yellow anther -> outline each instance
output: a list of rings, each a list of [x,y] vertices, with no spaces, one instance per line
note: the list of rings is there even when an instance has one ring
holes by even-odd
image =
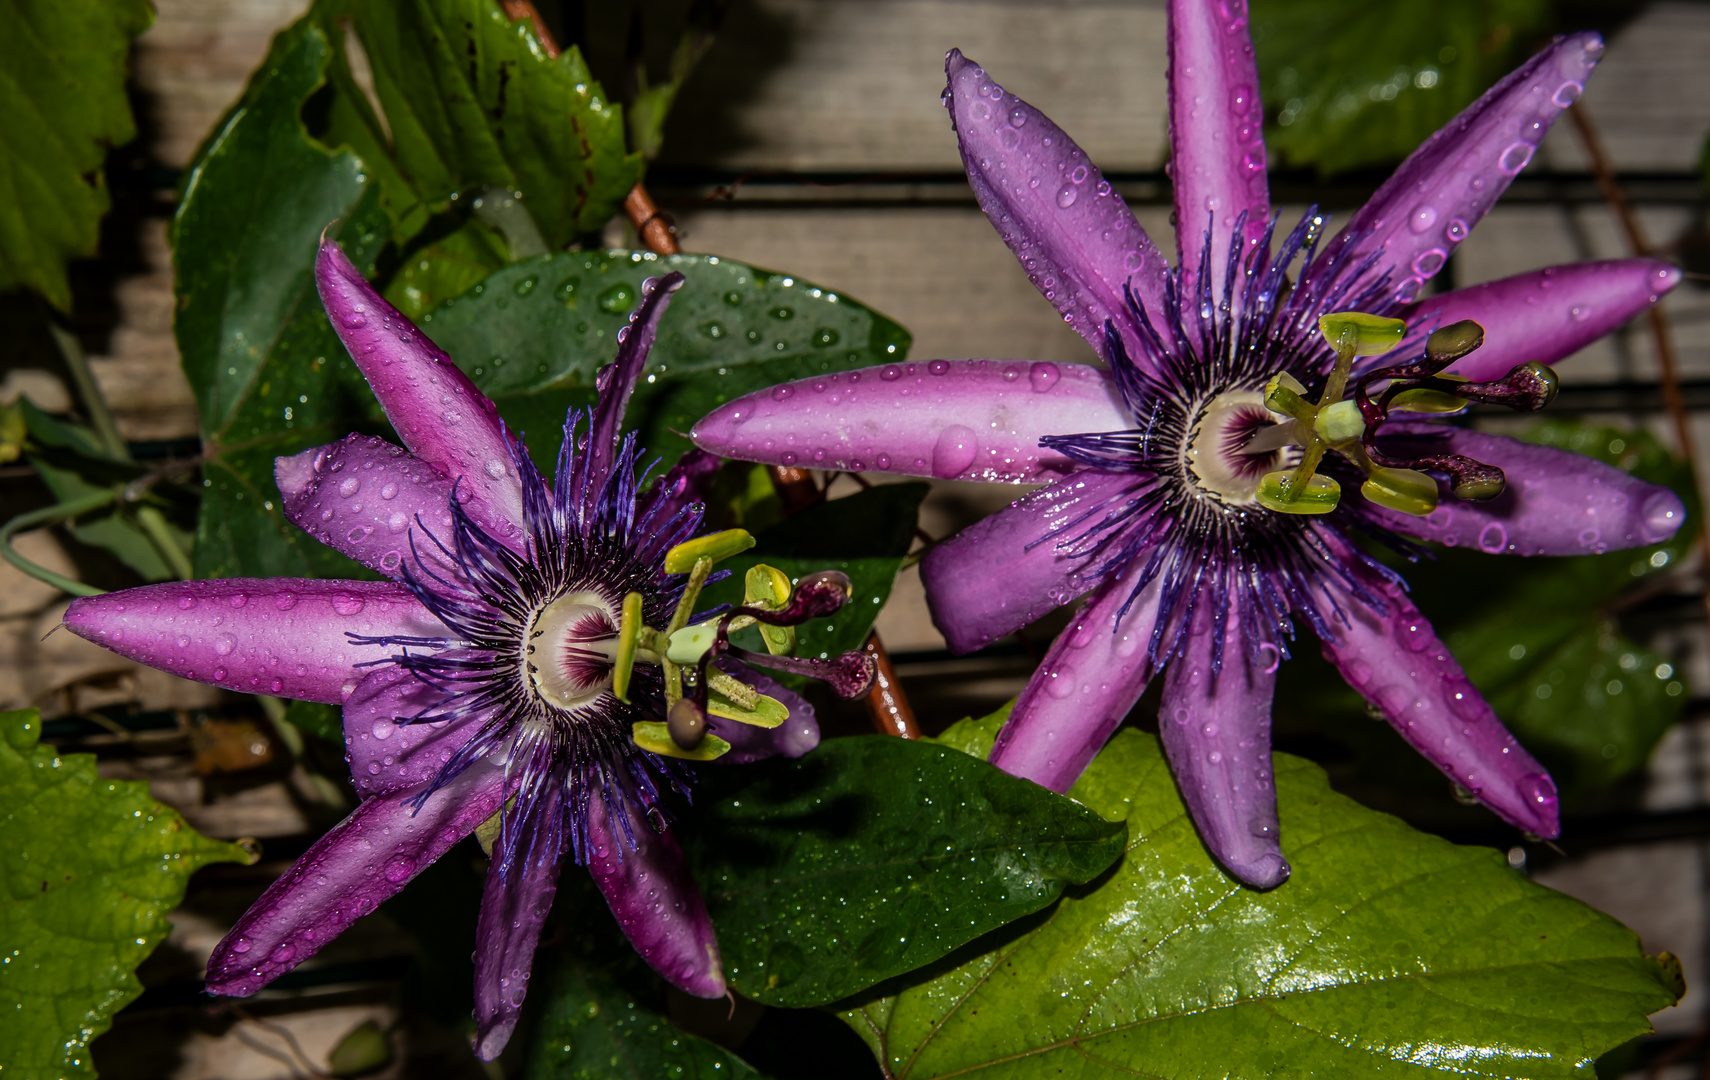
[[[666,723],[655,721],[637,721],[632,726],[632,738],[635,744],[642,749],[658,755],[696,761],[710,761],[722,756],[731,749],[730,743],[707,731],[701,738],[701,742],[692,749],[683,749],[673,740]]]
[[[631,592],[624,598],[616,647],[612,680],[613,693],[620,701],[629,702],[628,689],[640,633],[643,628],[643,598],[640,593]]]
[[[735,555],[752,548],[756,542],[752,535],[741,529],[731,529],[689,540],[670,549],[665,556],[665,571],[669,573],[686,573],[692,570],[697,560],[703,558],[715,561]]]
[[[1328,342],[1337,352],[1352,355],[1380,355],[1391,351],[1400,345],[1406,331],[1405,321],[1357,312],[1340,312],[1323,315],[1319,319],[1319,328]]]
[[[1313,474],[1298,492],[1294,490],[1294,473],[1286,471],[1268,473],[1261,481],[1256,493],[1257,501],[1267,508],[1277,512],[1308,515],[1329,513],[1338,506],[1340,495],[1339,484],[1331,477]]]
[[[756,694],[757,702],[753,708],[745,708],[716,691],[709,692],[707,709],[710,714],[753,726],[770,729],[780,726],[789,716],[788,708],[777,700],[768,696]]]
[[[717,621],[710,621],[685,627],[671,634],[667,643],[665,658],[678,665],[696,665],[717,640]]]
[[[1409,469],[1372,467],[1369,478],[1362,484],[1361,493],[1369,501],[1395,511],[1421,517],[1428,515],[1436,508],[1438,501],[1438,489],[1436,481],[1426,473]]]
[[[1464,399],[1439,391],[1427,389],[1412,389],[1400,393],[1391,402],[1390,407],[1391,411],[1407,411],[1419,413],[1445,414],[1459,412],[1466,409],[1469,403]]]

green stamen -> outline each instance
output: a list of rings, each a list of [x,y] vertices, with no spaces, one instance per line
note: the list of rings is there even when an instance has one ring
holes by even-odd
[[[771,611],[781,610],[789,601],[792,589],[789,577],[780,570],[767,564],[758,564],[746,571],[744,605]],[[796,634],[794,626],[775,626],[759,623],[759,631],[769,653],[773,655],[791,655],[796,648]],[[740,628],[735,624],[738,620],[732,622],[732,629]]]
[[[667,573],[688,573],[702,558],[713,562],[738,554],[755,546],[756,541],[751,534],[741,529],[731,529],[689,540],[670,549],[666,554],[664,568]]]
[[[672,739],[666,722],[650,721],[637,721],[632,726],[632,739],[638,747],[658,755],[694,761],[710,761],[722,756],[732,748],[728,742],[709,732],[703,734],[698,744],[691,749],[683,749]]]
[[[1371,502],[1389,509],[1416,516],[1427,516],[1436,508],[1438,501],[1438,487],[1436,481],[1427,474],[1415,470],[1372,466],[1369,477],[1361,487],[1362,495]]]
[[[639,632],[645,628],[642,619],[643,596],[639,593],[631,592],[624,598],[614,660],[612,689],[615,696],[621,701],[628,703],[628,689],[636,654]]]

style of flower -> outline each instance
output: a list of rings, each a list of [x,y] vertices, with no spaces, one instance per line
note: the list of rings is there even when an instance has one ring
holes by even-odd
[[[679,273],[653,280],[598,382],[598,404],[567,419],[554,483],[544,480],[488,399],[427,339],[369,285],[333,242],[322,241],[315,277],[330,319],[409,450],[361,434],[276,461],[286,517],[322,541],[391,579],[385,582],[281,579],[200,580],[149,586],[73,601],[64,624],[83,637],[162,671],[234,690],[342,705],[348,757],[360,805],[275,882],[212,953],[206,982],[211,993],[245,997],[310,956],[485,822],[500,822],[476,930],[476,1051],[495,1058],[513,1029],[564,858],[586,865],[635,949],[672,984],[702,998],[727,992],[713,928],[668,825],[667,792],[687,795],[685,767],[663,755],[707,757],[734,744],[727,761],[806,752],[819,735],[807,702],[762,676],[706,670],[718,651],[695,647],[685,659],[702,677],[686,700],[692,729],[643,750],[631,737],[666,725],[669,665],[646,646],[684,623],[711,560],[694,556],[702,510],[697,494],[717,462],[697,452],[643,491],[635,439],[618,430]],[[768,731],[705,714],[708,683],[769,706]],[[843,596],[829,595],[807,612],[781,601],[764,618],[785,623],[836,608]],[[666,568],[685,548],[692,566]],[[857,670],[838,689],[862,690]],[[779,656],[784,667],[816,664]]]
[[[1401,580],[1362,551],[1360,535],[1407,549],[1411,539],[1520,555],[1571,555],[1663,541],[1683,522],[1675,495],[1579,455],[1428,421],[1428,412],[1483,399],[1537,407],[1554,392],[1550,364],[1620,325],[1679,282],[1675,268],[1645,258],[1559,266],[1421,299],[1421,290],[1529,160],[1550,125],[1579,95],[1604,46],[1594,33],[1556,39],[1417,150],[1332,240],[1315,209],[1274,245],[1257,77],[1243,0],[1170,0],[1170,122],[1179,261],[1173,270],[1087,156],[1063,131],[957,51],[948,53],[945,100],[977,200],[1036,286],[1109,367],[955,359],[889,365],[794,382],[728,403],[694,427],[697,445],[725,456],[782,464],[1045,486],[930,551],[921,568],[933,616],[954,652],[975,650],[1063,604],[1088,597],[1021,694],[990,758],[998,767],[1066,792],[1159,671],[1164,679],[1159,727],[1176,779],[1206,845],[1236,878],[1262,888],[1285,880],[1270,754],[1270,716],[1276,670],[1299,617],[1317,632],[1326,656],[1414,747],[1506,821],[1545,838],[1559,834],[1556,788],[1544,770],[1508,733],[1406,595]]]

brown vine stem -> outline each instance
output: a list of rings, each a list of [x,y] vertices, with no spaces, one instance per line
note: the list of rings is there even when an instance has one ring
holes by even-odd
[[[1691,422],[1681,387],[1671,329],[1666,314],[1660,304],[1654,304],[1645,312],[1660,367],[1662,397],[1681,453],[1686,458],[1701,508],[1705,504]],[[1599,192],[1615,215],[1634,255],[1648,257],[1655,254],[1630,202],[1617,179],[1595,123],[1581,103],[1576,102],[1567,109],[1570,120],[1589,159]],[[1701,511],[1699,529],[1701,593],[1707,619],[1710,619],[1710,528],[1706,528]]]

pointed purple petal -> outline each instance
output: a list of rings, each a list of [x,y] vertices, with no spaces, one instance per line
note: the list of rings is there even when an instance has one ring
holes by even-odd
[[[1387,424],[1381,431],[1380,448],[1405,459],[1427,454],[1456,453],[1501,468],[1508,479],[1505,493],[1490,501],[1463,501],[1445,492],[1437,509],[1423,518],[1391,511],[1362,501],[1362,511],[1397,533],[1454,547],[1474,547],[1485,552],[1525,555],[1578,555],[1659,543],[1671,538],[1686,519],[1681,500],[1669,489],[1639,480],[1620,469],[1570,451],[1524,443],[1511,438],[1437,424]]]
[[[1369,589],[1383,597],[1389,614],[1379,615],[1348,594],[1342,586],[1326,581],[1320,586],[1327,601],[1322,610],[1338,639],[1323,641],[1323,654],[1338,668],[1350,685],[1376,706],[1409,744],[1503,819],[1521,829],[1549,839],[1560,834],[1556,789],[1546,771],[1509,733],[1399,586],[1370,572],[1356,569]],[[1330,604],[1337,606],[1347,621],[1334,617]]]
[[[347,758],[353,784],[359,796],[367,797],[420,786],[434,779],[455,752],[463,747],[479,725],[481,717],[433,722],[397,723],[398,718],[410,718],[444,706],[452,696],[426,683],[407,670],[388,665],[372,669],[345,702],[342,715]]]
[[[766,676],[728,658],[715,661],[720,670],[783,704],[790,716],[776,728],[767,729],[716,716],[708,716],[710,730],[731,745],[731,750],[716,760],[721,765],[745,764],[777,756],[797,758],[816,747],[820,740],[820,730],[814,709],[803,697]]]
[[[452,547],[451,483],[428,465],[385,440],[353,433],[344,440],[275,460],[275,478],[282,494],[285,516],[322,543],[395,580],[404,580],[404,563],[413,563],[411,540],[413,534],[416,553],[429,562],[429,570],[444,577],[455,578],[462,574],[430,536],[436,536],[446,548]],[[507,521],[497,523],[497,538],[521,547],[519,529]]]
[[[1497,380],[1528,360],[1552,364],[1626,323],[1680,283],[1682,273],[1673,265],[1652,259],[1623,259],[1556,266],[1434,296],[1398,314],[1414,327],[1444,326],[1466,319],[1477,321],[1486,330],[1483,345],[1446,369],[1475,381]]]
[[[1129,503],[1140,482],[1134,475],[1083,470],[1033,492],[929,550],[922,563],[921,574],[933,620],[955,654],[975,651],[1084,594],[1097,583],[1097,576],[1085,573],[1090,562],[1083,556],[1068,555],[1057,550]]]
[[[684,282],[683,274],[674,271],[643,283],[643,300],[630,317],[629,325],[619,331],[619,348],[613,364],[601,370],[598,377],[599,398],[594,410],[589,446],[593,459],[590,482],[597,485],[603,481],[615,456],[624,414],[656,337],[658,323],[669,305],[671,296]]]
[[[703,901],[687,869],[682,852],[671,833],[658,834],[623,803],[635,849],[631,850],[621,830],[613,828],[604,799],[595,796],[588,801],[587,824],[590,846],[588,868],[621,927],[641,957],[671,984],[694,996],[715,999],[727,991],[716,939]]]
[[[1416,298],[1423,282],[1438,273],[1449,256],[1528,162],[1551,125],[1582,90],[1604,47],[1596,33],[1580,33],[1556,40],[1508,76],[1415,151],[1352,219],[1326,250],[1329,255],[1353,244],[1351,264],[1358,264],[1365,255],[1384,249],[1374,265],[1350,279],[1356,292],[1388,271],[1386,294],[1406,303]],[[1319,284],[1327,260],[1320,259],[1304,277],[1303,288]]]
[[[1171,0],[1169,7],[1169,89],[1171,156],[1180,267],[1183,271],[1184,295],[1192,296],[1206,234],[1209,228],[1213,294],[1220,296],[1236,220],[1244,212],[1247,249],[1265,239],[1270,217],[1258,76],[1248,29],[1245,0],[1216,5],[1202,0]]]
[[[367,672],[357,665],[386,659],[394,650],[392,646],[353,643],[346,635],[434,637],[450,633],[405,587],[390,583],[278,578],[209,580],[165,583],[73,600],[64,623],[74,633],[136,661],[181,677],[237,691],[332,703],[345,701]]]
[[[414,793],[407,790],[365,800],[349,816],[318,840],[290,871],[275,881],[215,948],[208,963],[207,988],[210,993],[246,997],[306,959],[398,891],[418,873],[499,809],[505,795],[503,769],[480,761],[426,800],[418,813],[413,807]]]
[[[509,873],[502,872],[500,859],[493,860],[486,878],[476,935],[474,996],[477,1031],[474,1048],[482,1061],[495,1060],[508,1042],[520,1015],[542,926],[551,909],[557,886],[565,835],[562,818],[561,784],[552,784],[531,812],[525,839],[520,844]]]
[[[1102,587],[1056,639],[1015,704],[989,758],[992,765],[1060,793],[1068,791],[1141,696],[1153,673],[1147,654],[1157,608],[1157,582],[1150,584],[1133,603],[1118,628],[1116,615],[1128,600],[1137,572],[1130,572]]]
[[[1182,651],[1167,667],[1159,720],[1161,739],[1179,788],[1200,835],[1215,859],[1235,878],[1262,890],[1277,886],[1289,877],[1290,867],[1282,855],[1271,752],[1271,710],[1275,681],[1275,650],[1262,650],[1274,662],[1268,667],[1251,662],[1237,612],[1230,611],[1224,632],[1221,672],[1214,674],[1212,668],[1216,634],[1205,606],[1201,605]]]
[[[1042,436],[1074,432],[1122,430],[1134,425],[1108,372],[1088,365],[985,360],[936,360],[888,365],[794,381],[731,401],[705,416],[690,433],[697,445],[721,456],[773,464],[853,471],[874,471],[940,478],[1020,483],[1046,480],[1075,468],[1070,459],[1037,445]]]
[[[316,284],[332,325],[408,449],[449,480],[459,480],[473,492],[471,512],[485,526],[508,520],[520,527],[523,521],[520,484],[513,455],[515,440],[505,432],[495,407],[436,345],[372,287],[331,239],[322,242],[316,265]]]
[[[1147,357],[1122,292],[1128,282],[1149,311],[1161,311],[1166,260],[1084,152],[1044,114],[995,85],[982,69],[953,48],[946,57],[947,86],[943,98],[952,118],[969,181],[984,212],[1025,269],[1030,279],[1102,359],[1105,355],[1105,322],[1110,319],[1120,332],[1132,359]]]

